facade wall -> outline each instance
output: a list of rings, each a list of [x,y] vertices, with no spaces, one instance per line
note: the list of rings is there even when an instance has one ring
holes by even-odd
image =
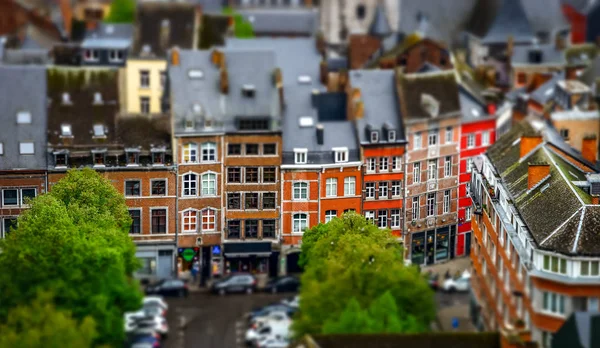
[[[46,174],[42,171],[34,171],[22,172],[15,171],[11,172],[0,172],[0,238],[4,238],[16,221],[15,220],[20,214],[28,208],[26,201],[23,197],[31,193],[31,189],[35,189],[35,196],[45,193],[46,189]]]
[[[534,64],[530,65],[521,65],[512,67],[512,83],[514,89],[529,86],[535,79],[536,75],[541,74],[545,74],[556,73],[564,70],[564,66],[541,65]]]
[[[572,147],[581,152],[582,148],[583,138],[587,135],[596,135],[597,139],[600,138],[600,117],[590,120],[578,120],[574,119],[568,120],[553,120],[552,122],[556,129],[560,132],[564,130],[568,131],[568,137],[564,140]]]
[[[416,72],[427,62],[443,70],[451,69],[452,65],[448,50],[443,49],[439,44],[429,40],[424,40],[407,49],[405,53],[398,56],[396,63],[399,64],[401,60],[406,61],[404,73],[407,74]]]
[[[140,97],[148,97],[150,101],[150,113],[157,114],[161,112],[161,100],[163,93],[163,87],[161,83],[161,71],[166,73],[167,65],[166,60],[160,59],[136,59],[128,58],[125,69],[125,87],[121,93],[125,93],[124,98],[122,98],[125,102],[121,109],[126,113],[135,114],[142,114]],[[149,87],[141,87],[140,71],[149,71]]]
[[[320,202],[319,204],[321,172],[318,170],[282,170],[282,176],[283,180],[282,185],[282,200],[281,205],[282,209],[281,220],[281,232],[283,239],[283,246],[288,247],[298,246],[301,242],[303,232],[293,230],[293,215],[299,213],[304,213],[308,215],[308,228],[317,225],[320,221]],[[294,199],[293,190],[295,183],[306,183],[308,187],[307,199]]]

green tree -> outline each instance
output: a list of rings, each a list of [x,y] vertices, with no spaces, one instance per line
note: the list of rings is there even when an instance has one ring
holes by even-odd
[[[435,305],[432,292],[427,283],[416,267],[404,266],[402,249],[389,230],[380,229],[356,213],[349,213],[324,225],[320,225],[306,231],[303,237],[302,250],[306,267],[301,279],[302,284],[300,296],[300,314],[294,322],[294,332],[298,335],[322,333],[325,322],[339,321],[342,313],[347,307],[350,299],[355,299],[362,308],[369,308],[373,302],[388,291],[395,302],[398,314],[405,331],[425,331],[435,316]],[[390,301],[388,297],[383,297],[381,301]],[[405,319],[415,323],[404,323]]]
[[[106,22],[115,23],[133,23],[135,16],[136,4],[135,0],[113,0],[110,7],[108,16],[105,19]]]
[[[223,9],[223,13],[232,17],[234,22],[234,36],[237,38],[255,38],[254,31],[252,24],[247,20],[240,14],[236,12],[232,9],[228,7]]]
[[[54,305],[52,295],[46,292],[39,292],[36,298],[28,305],[24,305],[13,308],[9,313],[7,324],[0,324],[0,348],[11,348],[16,347],[29,348],[46,347],[51,348],[74,347],[90,347],[96,335],[94,320],[89,316],[79,322],[72,318],[69,312],[57,310]]]
[[[5,321],[11,309],[28,303],[37,296],[38,289],[45,289],[54,294],[57,309],[69,311],[79,321],[90,315],[95,321],[98,334],[96,342],[114,345],[122,344],[124,337],[123,313],[139,308],[141,300],[139,285],[131,276],[139,264],[135,256],[135,246],[127,232],[130,221],[123,198],[110,182],[92,170],[73,171],[54,186],[50,193],[36,197],[31,203],[31,208],[19,217],[17,229],[11,232],[6,239],[0,241],[0,323]]]

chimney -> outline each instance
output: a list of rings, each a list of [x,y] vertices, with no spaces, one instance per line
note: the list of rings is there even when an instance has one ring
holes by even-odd
[[[581,151],[583,158],[590,162],[594,164],[596,163],[597,159],[598,144],[596,135],[585,135],[582,141],[582,146]]]
[[[555,49],[561,51],[565,49],[566,48],[566,44],[564,36],[560,34],[556,34],[555,39]]]
[[[214,50],[211,55],[211,60],[214,65],[219,68],[224,68],[225,64],[225,57],[223,52],[218,50]]]
[[[62,15],[64,28],[70,40],[71,36],[73,15],[73,13],[70,2],[69,0],[60,0],[60,10]]]
[[[512,56],[513,55],[514,39],[512,35],[510,35],[507,40],[507,57],[510,59]]]
[[[546,163],[528,163],[528,190],[530,190],[539,183],[550,174],[550,165]]]
[[[592,195],[591,197],[592,199],[592,203],[590,204],[595,205],[599,205],[600,203],[600,196],[596,195]]]
[[[488,115],[495,115],[496,113],[496,105],[494,103],[491,103],[487,104],[487,111]]]
[[[228,76],[228,72],[226,68],[221,68],[220,73],[220,90],[222,94],[228,94],[229,86]]]
[[[533,149],[542,143],[543,139],[541,135],[535,135],[525,136],[525,135],[521,137],[520,144],[520,158],[522,158],[526,155],[530,153]]]
[[[274,84],[277,89],[279,97],[280,107],[281,110],[283,110],[285,106],[284,92],[283,85],[282,77],[282,73],[280,68],[276,68],[274,72],[273,79]]]
[[[351,101],[354,102],[355,102],[361,99],[361,92],[360,88],[353,88],[352,92]]]
[[[171,65],[174,66],[179,66],[180,64],[180,53],[178,48],[176,47],[174,47],[171,51]]]
[[[364,104],[362,100],[355,102],[354,109],[354,119],[360,119],[364,118]]]
[[[327,85],[328,81],[328,71],[327,62],[323,60],[320,63],[320,79],[322,84]]]
[[[317,50],[321,55],[323,58],[325,55],[326,43],[325,41],[324,34],[321,32],[319,32],[316,37],[315,41]]]
[[[317,144],[319,145],[323,145],[324,143],[324,126],[321,124],[317,124],[316,129]]]
[[[304,0],[305,7],[310,8],[314,7],[313,6],[313,0]]]
[[[348,72],[345,70],[339,72],[339,78],[338,82],[339,86],[338,87],[338,91],[346,91],[346,88],[348,84],[349,78]]]

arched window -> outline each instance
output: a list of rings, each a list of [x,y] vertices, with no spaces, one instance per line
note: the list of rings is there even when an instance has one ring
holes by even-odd
[[[304,232],[304,231],[308,226],[308,215],[304,213],[298,213],[293,215],[293,228],[292,232]]]
[[[183,162],[186,163],[196,163],[197,161],[197,145],[194,143],[189,143],[183,146]]]
[[[202,231],[214,231],[216,228],[216,211],[213,209],[205,209],[201,211],[202,221]]]
[[[202,159],[201,157],[202,162],[212,162],[216,161],[216,144],[212,142],[206,142],[208,143],[203,143],[201,146],[201,151]]]
[[[188,210],[183,212],[183,216],[182,221],[183,226],[182,231],[185,232],[197,232],[197,211],[195,210]]]
[[[183,196],[196,196],[197,194],[197,175],[193,173],[188,173],[190,174],[185,174],[183,177]]]
[[[211,196],[216,195],[216,174],[212,173],[204,173],[201,178],[202,182],[202,196]]]

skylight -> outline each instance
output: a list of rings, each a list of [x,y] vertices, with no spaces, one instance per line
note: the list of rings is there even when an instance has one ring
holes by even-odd
[[[27,111],[21,111],[17,113],[17,123],[20,124],[30,124],[32,121],[31,113]]]
[[[547,96],[551,95],[554,91],[554,90],[555,89],[551,88],[547,90],[547,92],[546,90],[544,94]]]
[[[71,136],[72,134],[72,130],[71,125],[67,124],[63,124],[62,126],[61,124],[61,135],[64,136]]]
[[[299,123],[300,127],[310,127],[314,125],[314,119],[310,116],[303,116],[299,118]]]
[[[478,117],[480,116],[480,112],[476,109],[471,109],[471,113],[474,117]]]
[[[94,125],[93,128],[94,137],[104,137],[105,135],[105,129],[103,125]]]
[[[300,75],[298,78],[298,83],[301,84],[310,84],[312,80],[310,76],[306,75]]]
[[[204,76],[204,74],[202,70],[196,69],[191,69],[193,70],[189,70],[188,75],[189,78],[192,79],[202,79]]]

